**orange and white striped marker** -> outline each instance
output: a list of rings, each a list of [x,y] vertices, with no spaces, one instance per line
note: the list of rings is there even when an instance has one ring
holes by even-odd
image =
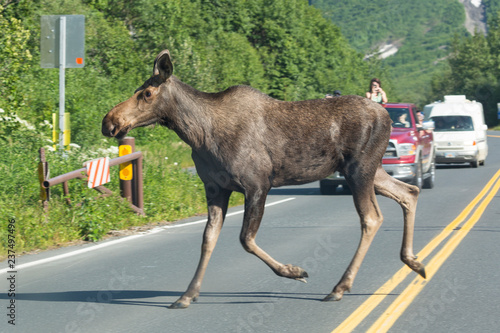
[[[85,163],[87,169],[88,183],[88,187],[91,188],[104,184],[110,181],[109,162],[110,161],[109,157],[104,157],[106,158],[101,158],[90,161]]]

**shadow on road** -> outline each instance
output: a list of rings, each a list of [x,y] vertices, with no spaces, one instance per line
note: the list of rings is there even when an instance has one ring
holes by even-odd
[[[311,187],[306,188],[300,187],[302,188],[288,187],[283,187],[281,188],[273,188],[269,191],[268,195],[278,195],[289,196],[293,196],[300,195],[298,196],[311,195],[321,195],[319,188]]]
[[[91,290],[89,291],[77,291],[55,292],[33,293],[16,293],[16,300],[23,301],[62,302],[84,302],[114,304],[164,307],[168,306],[184,293],[180,291],[129,290]],[[321,301],[327,294],[305,293],[267,292],[201,292],[199,300],[195,304],[233,304],[238,303],[242,304],[274,302],[283,299],[291,299],[315,301]],[[219,302],[215,302],[210,298],[218,298],[216,297],[235,298],[240,300],[227,300]],[[172,301],[154,301],[151,299],[158,297],[172,297]],[[360,296],[371,296],[371,294],[346,294],[347,297]],[[7,299],[7,294],[1,294],[0,299]]]
[[[301,187],[284,187],[282,188],[272,188],[268,194],[269,195],[297,196],[315,195],[320,196],[322,195],[320,191],[319,187],[309,187],[305,188]],[[349,188],[338,187],[335,194],[331,195],[353,195]]]
[[[470,169],[472,168],[470,164],[466,163],[468,164],[436,164],[436,168],[439,169]]]

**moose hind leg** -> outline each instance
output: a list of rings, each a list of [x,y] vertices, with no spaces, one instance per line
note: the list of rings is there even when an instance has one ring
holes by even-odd
[[[394,200],[402,207],[404,216],[404,225],[403,240],[400,255],[402,261],[410,268],[424,278],[426,277],[425,266],[421,263],[417,261],[413,251],[413,246],[414,226],[417,203],[419,192],[418,187],[402,182],[392,177],[386,173],[384,169],[380,166],[377,171],[375,179],[375,189],[377,193]]]
[[[364,258],[375,236],[383,221],[383,217],[381,213],[376,199],[373,185],[373,181],[364,181],[365,177],[350,177],[349,181],[349,185],[353,194],[353,198],[356,209],[360,217],[361,229],[361,238],[355,254],[350,264],[340,280],[334,288],[332,292],[323,299],[323,301],[338,301],[342,299],[344,292],[350,290]]]
[[[262,219],[267,194],[267,190],[257,190],[250,193],[246,193],[245,200],[245,209],[243,225],[240,235],[240,241],[244,249],[248,252],[255,255],[264,262],[279,276],[285,277],[305,282],[308,275],[305,270],[297,266],[289,265],[291,264],[285,265],[279,262],[274,259],[256,244],[255,239],[258,230]]]
[[[188,288],[180,298],[169,307],[171,309],[187,308],[191,302],[196,300],[199,295],[201,285],[209,260],[214,249],[223,224],[226,213],[231,192],[223,189],[217,189],[217,195],[207,193],[208,211],[208,221],[206,225],[204,233],[200,260],[194,276]]]

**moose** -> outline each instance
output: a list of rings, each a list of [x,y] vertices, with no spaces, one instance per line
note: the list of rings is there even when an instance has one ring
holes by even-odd
[[[395,200],[402,208],[404,217],[404,228],[400,259],[411,269],[425,278],[425,266],[417,261],[413,251],[414,222],[419,188],[397,180],[386,173],[381,163],[391,133],[391,120],[386,110],[380,105],[360,96],[348,95],[335,98],[287,102],[275,99],[249,86],[233,86],[221,92],[213,93],[202,92],[183,82],[173,75],[173,67],[169,50],[162,50],[154,61],[153,74],[129,99],[113,107],[102,120],[102,134],[108,137],[123,138],[132,128],[159,124],[172,130],[191,147],[193,160],[198,174],[204,184],[208,209],[208,218],[203,236],[200,261],[186,292],[168,308],[186,308],[198,298],[205,271],[223,225],[231,192],[236,191],[244,194],[244,213],[240,242],[245,250],[261,259],[279,276],[306,282],[307,272],[298,266],[280,263],[258,246],[255,240],[263,215],[266,198],[271,188],[306,183],[322,179],[336,171],[341,171],[349,185],[361,225],[361,239],[353,258],[340,280],[322,301],[340,301],[346,291],[350,291],[359,268],[383,219],[376,197],[376,193]]]

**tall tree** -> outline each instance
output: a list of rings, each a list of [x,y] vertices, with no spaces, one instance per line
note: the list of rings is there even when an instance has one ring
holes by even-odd
[[[448,68],[444,75],[435,76],[432,81],[432,91],[429,98],[436,100],[442,99],[442,96],[448,94],[464,94],[470,99],[479,101],[484,105],[486,122],[491,126],[496,125],[497,121],[497,103],[500,99],[500,60],[499,56],[500,48],[500,18],[497,16],[490,19],[488,26],[489,30],[488,35],[477,34],[469,37],[455,38],[452,44],[452,52],[448,60]]]

